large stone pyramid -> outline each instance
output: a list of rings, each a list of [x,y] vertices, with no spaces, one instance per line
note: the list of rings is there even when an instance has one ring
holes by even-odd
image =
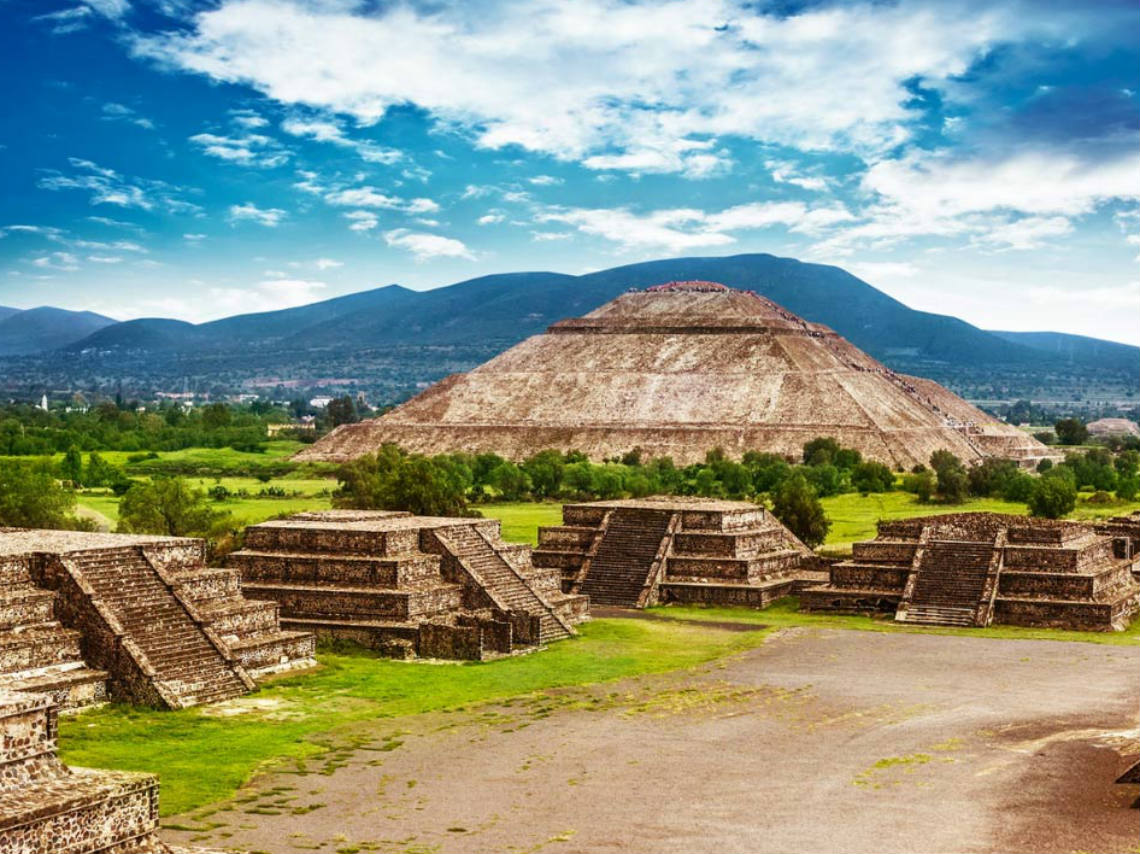
[[[806,441],[828,435],[870,457],[901,469],[928,462],[932,451],[945,448],[968,462],[991,456],[1013,457],[1028,462],[1049,454],[1045,447],[1017,429],[997,421],[932,381],[894,373],[825,326],[807,322],[760,295],[707,282],[673,282],[645,290],[631,291],[580,318],[561,321],[466,374],[452,375],[378,419],[340,427],[301,453],[298,459],[345,461],[392,441],[411,451],[430,454],[459,451],[490,452],[517,459],[546,448],[581,451],[597,460],[640,448],[645,456],[671,456],[678,464],[699,461],[715,446],[737,456],[750,449],[797,456]]]

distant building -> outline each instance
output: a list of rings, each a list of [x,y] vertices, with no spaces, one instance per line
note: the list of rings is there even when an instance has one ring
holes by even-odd
[[[1103,418],[1089,423],[1087,427],[1090,435],[1103,437],[1108,436],[1133,436],[1140,437],[1140,425],[1126,418]]]
[[[308,420],[302,419],[294,422],[282,423],[272,423],[266,425],[267,433],[269,437],[273,437],[285,432],[315,432],[316,427],[315,420],[309,417]]]
[[[46,412],[49,410],[48,398],[46,394],[44,394],[41,399],[39,406],[40,409]]]
[[[310,406],[318,409],[322,409],[327,407],[329,403],[331,403],[334,398],[327,396],[320,396],[312,398],[309,402]]]

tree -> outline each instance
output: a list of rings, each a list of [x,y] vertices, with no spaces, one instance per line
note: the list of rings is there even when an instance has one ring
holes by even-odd
[[[184,479],[175,477],[156,477],[148,482],[139,482],[130,487],[120,500],[118,532],[127,533],[145,533],[171,536],[213,538],[221,535],[230,525],[230,512],[212,509],[205,490],[194,487]]]
[[[880,493],[890,491],[894,484],[894,476],[890,468],[881,463],[868,461],[858,463],[853,467],[851,475],[851,483],[853,488],[860,492],[869,493]]]
[[[215,430],[222,427],[229,426],[231,419],[230,409],[222,402],[210,403],[202,409],[202,424],[205,429],[210,430]]]
[[[82,456],[79,450],[76,446],[72,445],[67,450],[63,459],[60,464],[60,478],[77,485],[82,482],[82,471],[83,465]]]
[[[326,409],[326,415],[330,426],[335,428],[340,425],[354,423],[359,420],[354,401],[350,395],[344,395],[329,402]]]
[[[1062,467],[1058,467],[1039,477],[1029,498],[1028,504],[1032,516],[1056,519],[1065,516],[1075,508],[1078,493],[1074,477]]]
[[[916,495],[921,503],[929,503],[935,488],[935,476],[929,469],[923,468],[922,470],[907,475],[903,481],[903,489]]]
[[[408,455],[395,445],[386,443],[375,454],[365,455],[341,466],[337,474],[340,486],[334,497],[334,506],[357,509],[383,509],[404,510],[423,515],[458,516],[468,514],[466,494],[472,480],[472,473],[453,458],[443,457],[430,458],[420,455]]]
[[[46,465],[34,465],[13,461],[0,461],[0,525],[16,527],[62,529],[88,528],[71,515],[75,502],[74,494],[60,485]]]
[[[968,491],[968,475],[960,459],[950,452],[945,450],[937,450],[931,454],[930,464],[936,475],[936,491],[942,501],[951,504],[961,503],[965,501]]]
[[[779,485],[773,494],[773,514],[803,542],[811,548],[823,543],[831,524],[816,494],[801,473],[796,472]]]
[[[840,452],[840,446],[837,440],[831,437],[819,437],[806,443],[803,447],[802,461],[806,465],[812,466],[830,464],[834,462],[835,456]]]
[[[561,453],[552,449],[547,449],[536,453],[525,461],[522,467],[530,481],[530,488],[534,496],[539,499],[553,497],[557,495],[561,486],[565,464]]]
[[[1065,418],[1057,421],[1054,426],[1054,430],[1060,443],[1066,445],[1080,445],[1085,443],[1090,435],[1084,422],[1077,418]]]

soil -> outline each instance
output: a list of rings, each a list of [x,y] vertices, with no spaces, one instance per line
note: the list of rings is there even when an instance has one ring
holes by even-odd
[[[200,831],[163,831],[167,842],[274,852],[709,852],[1133,852],[1140,843],[1140,815],[1130,807],[1139,787],[1113,784],[1137,743],[1140,649],[1091,644],[789,628],[748,653],[693,670],[526,697],[492,706],[371,723],[343,734],[343,745],[306,769],[264,773],[233,803],[166,822]]]

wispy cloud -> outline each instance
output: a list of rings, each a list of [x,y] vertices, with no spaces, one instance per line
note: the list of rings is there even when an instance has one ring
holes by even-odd
[[[148,211],[162,209],[172,213],[201,213],[201,207],[182,198],[185,189],[160,180],[133,178],[121,175],[113,169],[103,167],[87,159],[71,157],[69,163],[74,171],[68,174],[55,170],[45,170],[46,174],[36,183],[39,188],[53,191],[76,190],[88,192],[91,205],[106,204],[124,208],[136,208]]]
[[[286,218],[287,214],[285,210],[274,208],[261,209],[251,202],[238,205],[230,205],[228,212],[228,218],[231,223],[250,222],[266,227],[275,228]]]
[[[204,154],[238,165],[265,168],[272,168],[282,166],[288,162],[292,153],[273,138],[253,133],[247,133],[240,136],[231,136],[208,133],[200,133],[189,137],[190,141],[201,148]]]

